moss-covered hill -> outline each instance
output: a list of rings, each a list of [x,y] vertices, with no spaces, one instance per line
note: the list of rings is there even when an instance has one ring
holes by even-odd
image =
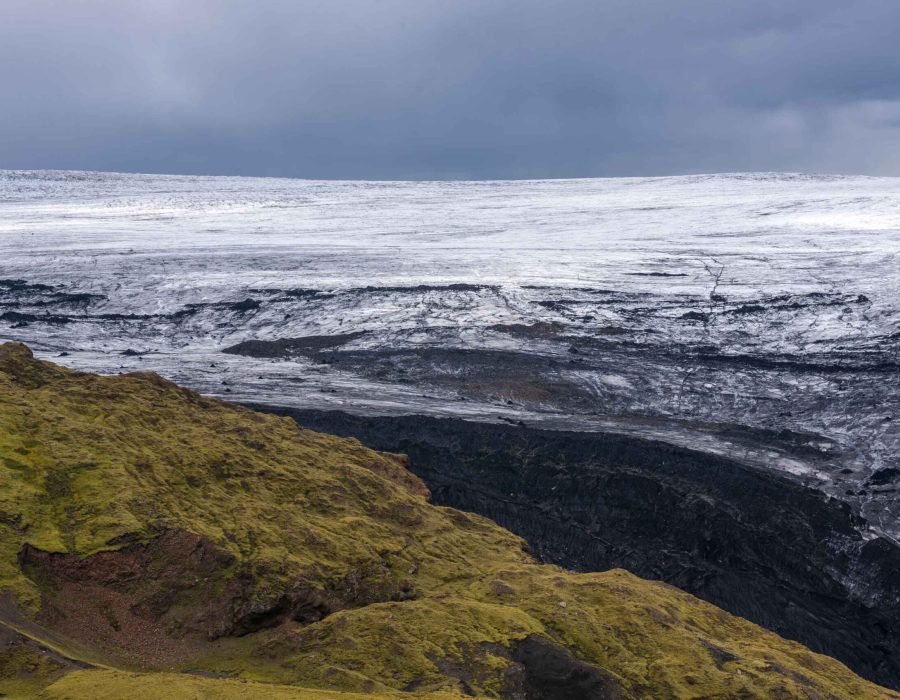
[[[405,469],[402,457],[375,453],[356,442],[302,430],[294,422],[207,399],[149,374],[99,378],[35,360],[23,345],[5,344],[0,351],[0,691],[10,696],[58,698],[300,698],[344,700],[364,696],[449,698],[463,696],[542,698],[900,698],[853,675],[847,668],[663,584],[646,581],[620,570],[578,575],[532,561],[521,540],[483,518],[428,504],[426,488]]]

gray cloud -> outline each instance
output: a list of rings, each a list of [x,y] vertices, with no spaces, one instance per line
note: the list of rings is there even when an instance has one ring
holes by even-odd
[[[792,170],[900,174],[900,52],[896,49],[900,4],[894,0],[678,0],[254,0],[5,0],[0,5],[0,168],[58,168],[359,178],[548,177],[648,174],[733,170]]]

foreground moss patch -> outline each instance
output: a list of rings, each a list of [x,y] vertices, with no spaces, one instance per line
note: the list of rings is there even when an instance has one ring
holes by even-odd
[[[88,649],[111,668],[42,676],[45,697],[107,698],[166,692],[165,697],[248,697],[330,697],[325,690],[389,697],[442,693],[452,696],[514,697],[548,685],[567,688],[567,696],[633,698],[900,698],[855,676],[845,667],[666,585],[642,580],[622,570],[578,575],[532,561],[521,539],[481,517],[428,504],[426,487],[404,468],[403,458],[373,452],[354,441],[302,430],[292,420],[254,412],[200,396],[149,374],[97,377],[35,360],[23,345],[0,345],[0,594],[38,630],[51,632],[57,649]]]
[[[142,674],[113,671],[79,671],[67,675],[44,690],[39,697],[48,700],[68,700],[72,698],[90,698],[94,700],[121,700],[138,697],[163,698],[170,700],[269,700],[395,700],[401,698],[412,700],[454,700],[460,696],[447,693],[375,695],[304,689],[293,687],[218,679],[166,673]]]

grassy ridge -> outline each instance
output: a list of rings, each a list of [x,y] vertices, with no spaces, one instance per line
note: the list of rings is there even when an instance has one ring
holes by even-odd
[[[646,581],[620,570],[578,575],[532,561],[519,538],[480,517],[428,504],[425,489],[396,456],[375,453],[355,442],[300,429],[292,420],[260,414],[197,395],[150,374],[98,377],[35,361],[24,345],[0,345],[0,592],[36,624],[93,651],[118,670],[78,670],[44,677],[44,697],[114,698],[168,691],[167,697],[239,697],[249,683],[265,683],[254,697],[317,697],[311,689],[394,696],[402,690],[495,697],[512,694],[546,670],[531,647],[591,674],[621,697],[686,698],[899,698],[895,694],[863,681],[838,662],[805,649],[664,584]],[[10,652],[2,678],[23,677]]]

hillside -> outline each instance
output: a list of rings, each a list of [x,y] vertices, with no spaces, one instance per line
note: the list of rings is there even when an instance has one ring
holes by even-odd
[[[348,698],[366,697],[653,698],[900,698],[855,676],[846,667],[664,584],[643,580],[621,570],[579,575],[534,561],[517,537],[481,517],[429,504],[427,488],[406,469],[404,457],[370,451],[358,442],[303,430],[291,419],[261,414],[201,396],[148,373],[106,377],[80,373],[34,359],[25,345],[0,345],[0,692],[12,697],[80,698],[173,697]]]

